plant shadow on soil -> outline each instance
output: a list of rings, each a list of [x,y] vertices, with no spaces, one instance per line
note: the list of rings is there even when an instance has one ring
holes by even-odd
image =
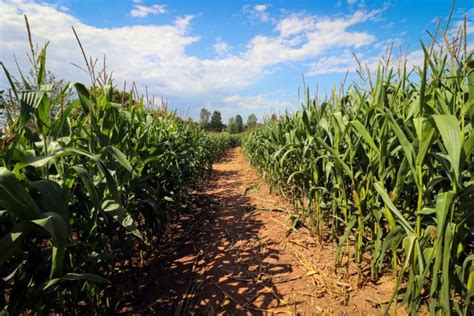
[[[192,203],[178,215],[177,219],[164,237],[159,249],[160,255],[145,268],[147,272],[131,302],[127,303],[133,312],[163,314],[213,314],[217,312],[223,312],[242,315],[246,310],[256,314],[268,308],[280,305],[280,296],[272,280],[276,277],[291,272],[291,266],[287,264],[278,264],[279,253],[274,242],[266,242],[258,239],[262,222],[251,216],[253,208],[248,197],[243,196],[241,178],[238,170],[213,170],[207,180],[200,184],[199,191],[192,194]],[[255,304],[258,298],[258,309]]]

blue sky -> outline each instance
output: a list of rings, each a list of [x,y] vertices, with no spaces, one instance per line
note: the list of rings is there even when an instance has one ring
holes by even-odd
[[[28,14],[35,42],[43,43],[50,40],[48,66],[58,77],[73,81],[88,81],[88,76],[70,63],[84,64],[71,30],[71,25],[76,28],[88,55],[102,59],[106,53],[109,70],[113,71],[116,86],[122,87],[125,79],[129,85],[134,80],[143,94],[148,86],[149,94],[168,99],[171,108],[176,109],[181,116],[197,118],[202,107],[222,112],[224,119],[239,113],[245,117],[254,112],[260,119],[267,113],[298,109],[298,88],[303,86],[302,77],[314,93],[317,87],[322,96],[340,83],[348,70],[350,79],[355,79],[355,54],[372,70],[390,45],[394,44],[398,56],[400,49],[410,68],[420,64],[422,59],[419,40],[427,40],[425,29],[434,30],[439,17],[448,17],[451,1],[405,1],[400,0],[380,1],[344,0],[334,1],[224,1],[86,0],[53,0],[49,1],[3,0],[0,4],[0,58],[10,69],[14,69],[13,54],[17,56],[22,66],[28,64],[24,53],[28,50],[22,14]],[[464,15],[468,18],[470,38],[474,29],[474,13],[472,1],[457,0],[453,16],[453,29],[461,22]],[[0,88],[6,86],[6,79],[1,76]]]

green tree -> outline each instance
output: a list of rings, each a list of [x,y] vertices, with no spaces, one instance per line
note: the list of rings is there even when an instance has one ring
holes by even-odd
[[[236,133],[236,130],[235,119],[236,118],[232,117],[230,118],[229,118],[227,127],[227,131],[230,133]]]
[[[208,129],[209,127],[209,121],[211,114],[206,108],[202,108],[200,112],[200,119],[199,123],[202,128],[204,129]]]
[[[188,117],[186,121],[189,126],[198,127],[199,125],[199,123],[193,121],[192,117]]]
[[[215,131],[222,131],[223,127],[224,127],[222,121],[221,113],[218,111],[214,111],[211,117],[210,123],[209,125],[209,129]]]
[[[243,132],[244,130],[243,120],[242,116],[238,114],[235,118],[236,132],[239,133]]]
[[[254,115],[253,113],[248,116],[246,127],[248,129],[252,129],[256,127],[257,126],[257,122],[258,120],[255,114]]]

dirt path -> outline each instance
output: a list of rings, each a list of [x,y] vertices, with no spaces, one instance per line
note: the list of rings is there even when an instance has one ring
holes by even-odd
[[[270,194],[269,189],[246,161],[239,148],[233,148],[223,162],[216,164],[210,178],[194,196],[193,208],[189,209],[170,230],[165,238],[167,242],[163,246],[163,256],[153,268],[147,284],[138,298],[141,302],[135,311],[144,313],[173,314],[229,314],[233,315],[279,313],[309,315],[323,313],[348,314],[380,314],[379,303],[387,298],[391,290],[391,282],[368,285],[361,289],[356,288],[354,270],[349,267],[335,273],[334,264],[335,249],[333,245],[323,245],[304,228],[289,234],[285,210],[290,210],[289,205],[275,194]]]

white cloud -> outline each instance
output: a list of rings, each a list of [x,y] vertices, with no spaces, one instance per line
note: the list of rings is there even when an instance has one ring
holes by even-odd
[[[305,75],[310,76],[315,76],[323,74],[332,73],[344,73],[348,71],[354,71],[357,67],[355,59],[351,52],[348,50],[344,50],[341,55],[333,56],[335,55],[321,57],[318,61],[311,64],[309,72]]]
[[[266,115],[273,113],[277,113],[281,114],[297,105],[297,100],[281,100],[270,98],[261,94],[248,96],[244,96],[237,94],[226,96],[223,100],[223,105],[219,108],[225,117],[230,117],[237,114],[248,113],[248,114],[252,113],[256,114],[260,121]]]
[[[223,55],[227,53],[230,49],[230,45],[222,40],[219,36],[216,40],[216,44],[215,42],[214,47],[215,52],[219,55]]]
[[[348,5],[351,6],[355,5],[357,2],[357,0],[347,0]]]
[[[466,17],[466,27],[467,35],[469,35],[474,34],[474,9],[470,9],[460,14],[461,18],[456,20],[450,24],[450,29],[447,36],[451,37],[449,38],[456,37],[458,33],[460,28],[464,28],[464,17]]]
[[[262,22],[267,22],[269,19],[269,15],[267,11],[268,7],[268,5],[266,4],[258,4],[254,6],[254,10],[257,14],[259,18]]]
[[[359,67],[356,59],[351,51],[346,49],[338,56],[331,55],[322,57],[318,61],[311,64],[309,71],[306,75],[307,77],[331,73],[343,73],[356,71]],[[423,66],[424,58],[424,53],[422,49],[409,52],[401,56],[396,56],[392,53],[390,60],[390,67],[397,69],[399,65],[406,63],[406,67],[409,72]],[[366,56],[363,54],[357,54],[357,57],[363,68],[364,73],[368,70],[372,73],[376,71],[381,62],[385,63],[388,50],[386,46],[381,54],[370,56]]]
[[[295,14],[290,15],[292,16],[287,17],[282,20],[277,24],[276,29],[281,35],[282,37],[286,37],[303,32],[307,32],[315,29],[315,25],[316,21],[315,17]]]
[[[249,96],[242,96],[238,94],[234,94],[226,97],[223,100],[225,105],[231,106],[235,106],[241,109],[251,110],[272,109],[284,110],[287,107],[291,105],[291,102],[284,101],[278,100],[272,100],[265,97],[261,95]]]
[[[316,57],[331,49],[358,48],[373,43],[376,37],[366,32],[349,31],[348,27],[365,22],[377,16],[380,11],[356,11],[351,15],[343,17],[337,18],[306,16],[299,14],[293,14],[279,21],[275,28],[279,34],[275,37],[270,37],[262,35],[255,36],[251,41],[245,54],[246,58],[261,66],[286,62],[299,61]],[[272,55],[272,59],[267,57]]]
[[[195,17],[192,15],[186,15],[182,17],[178,17],[175,21],[176,28],[177,26],[181,31],[185,32],[189,30],[191,21]]]
[[[276,23],[273,35],[255,35],[239,53],[229,54],[230,45],[218,39],[214,46],[219,57],[210,59],[201,58],[191,55],[187,52],[188,47],[199,41],[200,37],[192,33],[193,16],[189,15],[176,18],[173,23],[162,25],[134,25],[110,28],[96,27],[82,22],[67,12],[62,11],[56,6],[24,0],[5,0],[0,2],[2,48],[0,52],[0,58],[10,69],[15,70],[13,54],[16,54],[22,65],[26,65],[26,58],[22,58],[28,49],[22,14],[27,14],[31,25],[34,40],[42,43],[51,40],[48,50],[48,68],[60,77],[73,81],[87,81],[87,76],[69,63],[83,65],[82,56],[70,27],[74,26],[88,55],[101,58],[106,53],[108,66],[118,82],[135,81],[140,88],[147,85],[150,94],[160,95],[186,103],[197,100],[216,103],[221,102],[227,96],[237,95],[238,99],[225,99],[225,103],[228,107],[237,106],[247,109],[259,107],[270,108],[284,108],[289,102],[269,100],[262,96],[242,97],[238,93],[269,74],[282,64],[294,62],[312,61],[327,55],[333,50],[340,51],[350,50],[370,44],[375,41],[375,37],[367,32],[350,30],[350,27],[367,21],[378,15],[378,11],[357,11],[347,16],[333,17],[320,17],[297,14],[284,17]],[[252,7],[257,12],[267,12],[268,6]],[[326,66],[333,64],[332,68],[337,67],[335,61],[326,60]],[[48,23],[43,22],[48,16]]]
[[[425,56],[424,51],[421,49],[410,52],[407,55],[402,57],[401,61],[404,62],[406,61],[408,70],[412,70],[413,68],[422,67],[423,67],[424,60]]]
[[[252,20],[256,20],[262,22],[268,22],[273,20],[270,16],[268,9],[271,6],[268,4],[257,4],[253,6],[246,5],[243,10]]]
[[[260,13],[262,13],[266,11],[268,7],[268,5],[264,4],[258,4],[254,6],[254,10]]]
[[[72,62],[79,65],[85,65],[70,26],[74,26],[88,55],[101,58],[106,53],[109,69],[114,70],[114,77],[119,80],[135,81],[153,86],[155,94],[169,87],[168,82],[178,78],[166,79],[166,74],[180,76],[187,64],[179,61],[188,60],[185,51],[186,47],[199,40],[197,36],[187,35],[186,30],[190,21],[190,17],[178,18],[173,25],[137,25],[114,28],[99,28],[85,24],[68,14],[60,11],[54,6],[25,1],[1,1],[0,6],[2,48],[0,52],[0,59],[14,71],[14,65],[13,54],[17,54],[18,59],[22,62],[24,66],[28,67],[24,53],[28,51],[23,15],[27,14],[31,27],[34,41],[41,43],[51,40],[48,50],[48,68],[67,80],[83,80],[88,77],[70,64]],[[149,77],[149,69],[155,69],[163,73],[152,78]],[[179,65],[177,72],[173,72],[174,65]],[[48,16],[48,23],[44,23],[44,18]]]
[[[167,12],[166,7],[165,5],[156,4],[149,6],[141,5],[141,0],[134,0],[135,6],[134,4],[134,8],[130,11],[130,15],[133,17],[137,17],[139,18],[146,17],[151,14],[152,15],[156,15],[163,14]]]

